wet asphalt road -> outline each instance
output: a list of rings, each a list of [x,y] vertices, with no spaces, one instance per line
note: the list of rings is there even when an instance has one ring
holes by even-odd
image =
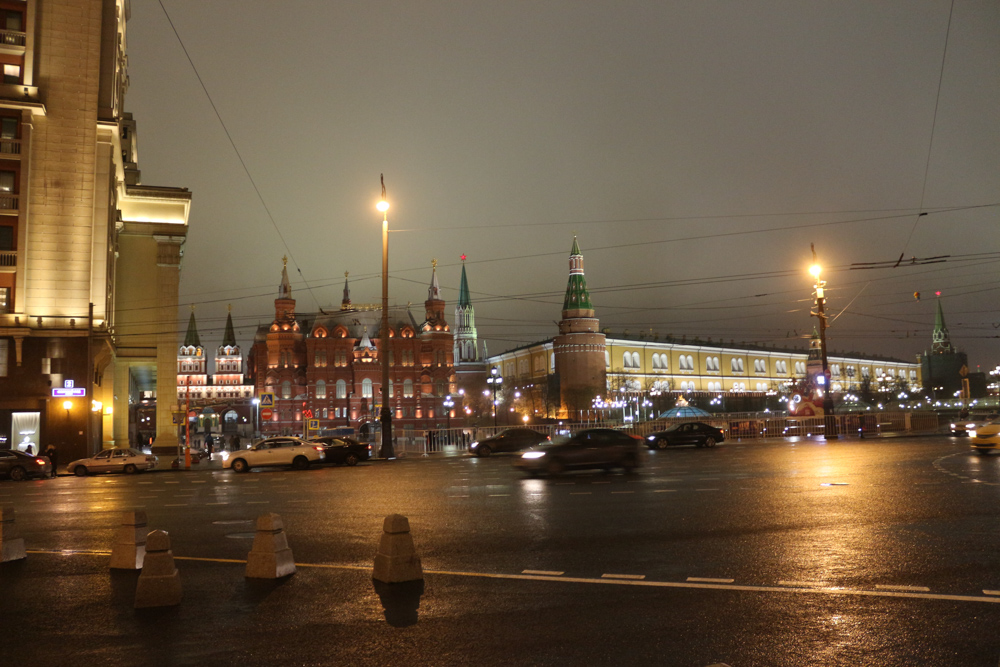
[[[510,457],[409,460],[297,471],[267,470],[239,476],[229,471],[165,472],[0,484],[0,505],[14,507],[29,559],[0,566],[0,653],[4,664],[45,665],[350,665],[561,665],[890,665],[990,665],[1000,664],[1000,456],[974,455],[963,438],[928,438],[724,444],[713,450],[675,449],[648,453],[638,474],[572,473],[556,479],[527,479],[512,469]],[[151,527],[169,531],[185,591],[180,608],[132,610],[135,574],[109,572],[107,555],[121,510],[142,506]],[[374,588],[369,574],[384,517],[393,512],[407,515],[426,574],[424,585]],[[254,517],[267,510],[282,515],[299,570],[284,582],[247,582],[242,563],[252,543]]]

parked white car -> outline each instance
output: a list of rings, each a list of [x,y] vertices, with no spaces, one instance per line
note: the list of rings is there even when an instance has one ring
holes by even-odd
[[[78,476],[85,476],[91,473],[114,472],[120,472],[131,474],[156,467],[158,460],[156,456],[145,454],[132,448],[114,448],[112,449],[105,449],[92,457],[76,460],[67,465],[67,471]]]
[[[324,460],[325,451],[323,446],[307,442],[297,437],[283,436],[268,438],[254,445],[248,450],[240,450],[228,454],[223,461],[223,467],[232,469],[237,472],[248,472],[251,468],[273,466],[290,466],[300,469],[308,468],[310,464]]]

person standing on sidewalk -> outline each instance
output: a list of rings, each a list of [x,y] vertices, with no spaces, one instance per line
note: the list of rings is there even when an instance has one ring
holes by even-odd
[[[57,470],[58,452],[56,448],[53,444],[50,444],[46,450],[45,455],[49,458],[51,465],[51,477],[53,478],[57,476]]]

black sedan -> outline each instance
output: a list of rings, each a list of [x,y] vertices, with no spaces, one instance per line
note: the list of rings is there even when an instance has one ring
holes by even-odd
[[[325,463],[341,463],[354,467],[360,461],[367,461],[372,455],[372,445],[358,442],[349,438],[338,436],[321,436],[310,441],[323,446],[325,450]]]
[[[705,447],[712,448],[718,443],[724,441],[723,431],[710,425],[700,422],[687,422],[679,424],[675,424],[663,431],[655,432],[646,436],[647,447],[651,449],[662,449],[668,446],[679,445],[694,445],[698,447]]]
[[[49,477],[51,472],[51,464],[48,457],[29,455],[23,452],[15,450],[0,450],[0,475],[8,476],[12,481],[22,481],[32,477]]]
[[[503,431],[492,437],[472,442],[469,447],[470,453],[480,457],[486,457],[495,452],[515,452],[550,441],[550,438],[546,435],[527,428],[511,428]]]
[[[637,444],[642,439],[624,432],[612,429],[589,429],[577,433],[564,441],[539,446],[522,454],[515,462],[515,467],[533,475],[543,473],[555,475],[571,469],[599,468],[609,470],[614,467],[620,467],[626,472],[630,472],[638,465]]]

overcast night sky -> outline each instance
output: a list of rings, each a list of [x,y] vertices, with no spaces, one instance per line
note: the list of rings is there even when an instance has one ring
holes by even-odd
[[[810,242],[827,269],[829,308],[837,318],[829,332],[830,349],[887,354],[909,360],[929,347],[938,289],[953,339],[983,371],[1000,363],[1000,8],[995,0],[840,1],[650,2],[327,2],[243,0],[161,0],[264,201],[258,197],[158,1],[133,0],[127,35],[131,86],[125,104],[137,119],[143,184],[190,187],[193,201],[181,277],[181,302],[196,304],[203,345],[219,346],[228,303],[245,352],[257,324],[270,322],[285,253],[300,312],[339,307],[345,271],[350,271],[354,303],[377,303],[380,297],[381,218],[374,206],[385,173],[390,218],[390,300],[410,303],[419,322],[434,257],[452,320],[464,252],[480,336],[494,353],[556,335],[573,235],[577,234],[597,315],[612,334],[623,331],[789,345],[812,330]],[[905,255],[900,267],[851,271],[852,263],[895,261]],[[944,255],[947,262],[921,265],[919,260]]]

